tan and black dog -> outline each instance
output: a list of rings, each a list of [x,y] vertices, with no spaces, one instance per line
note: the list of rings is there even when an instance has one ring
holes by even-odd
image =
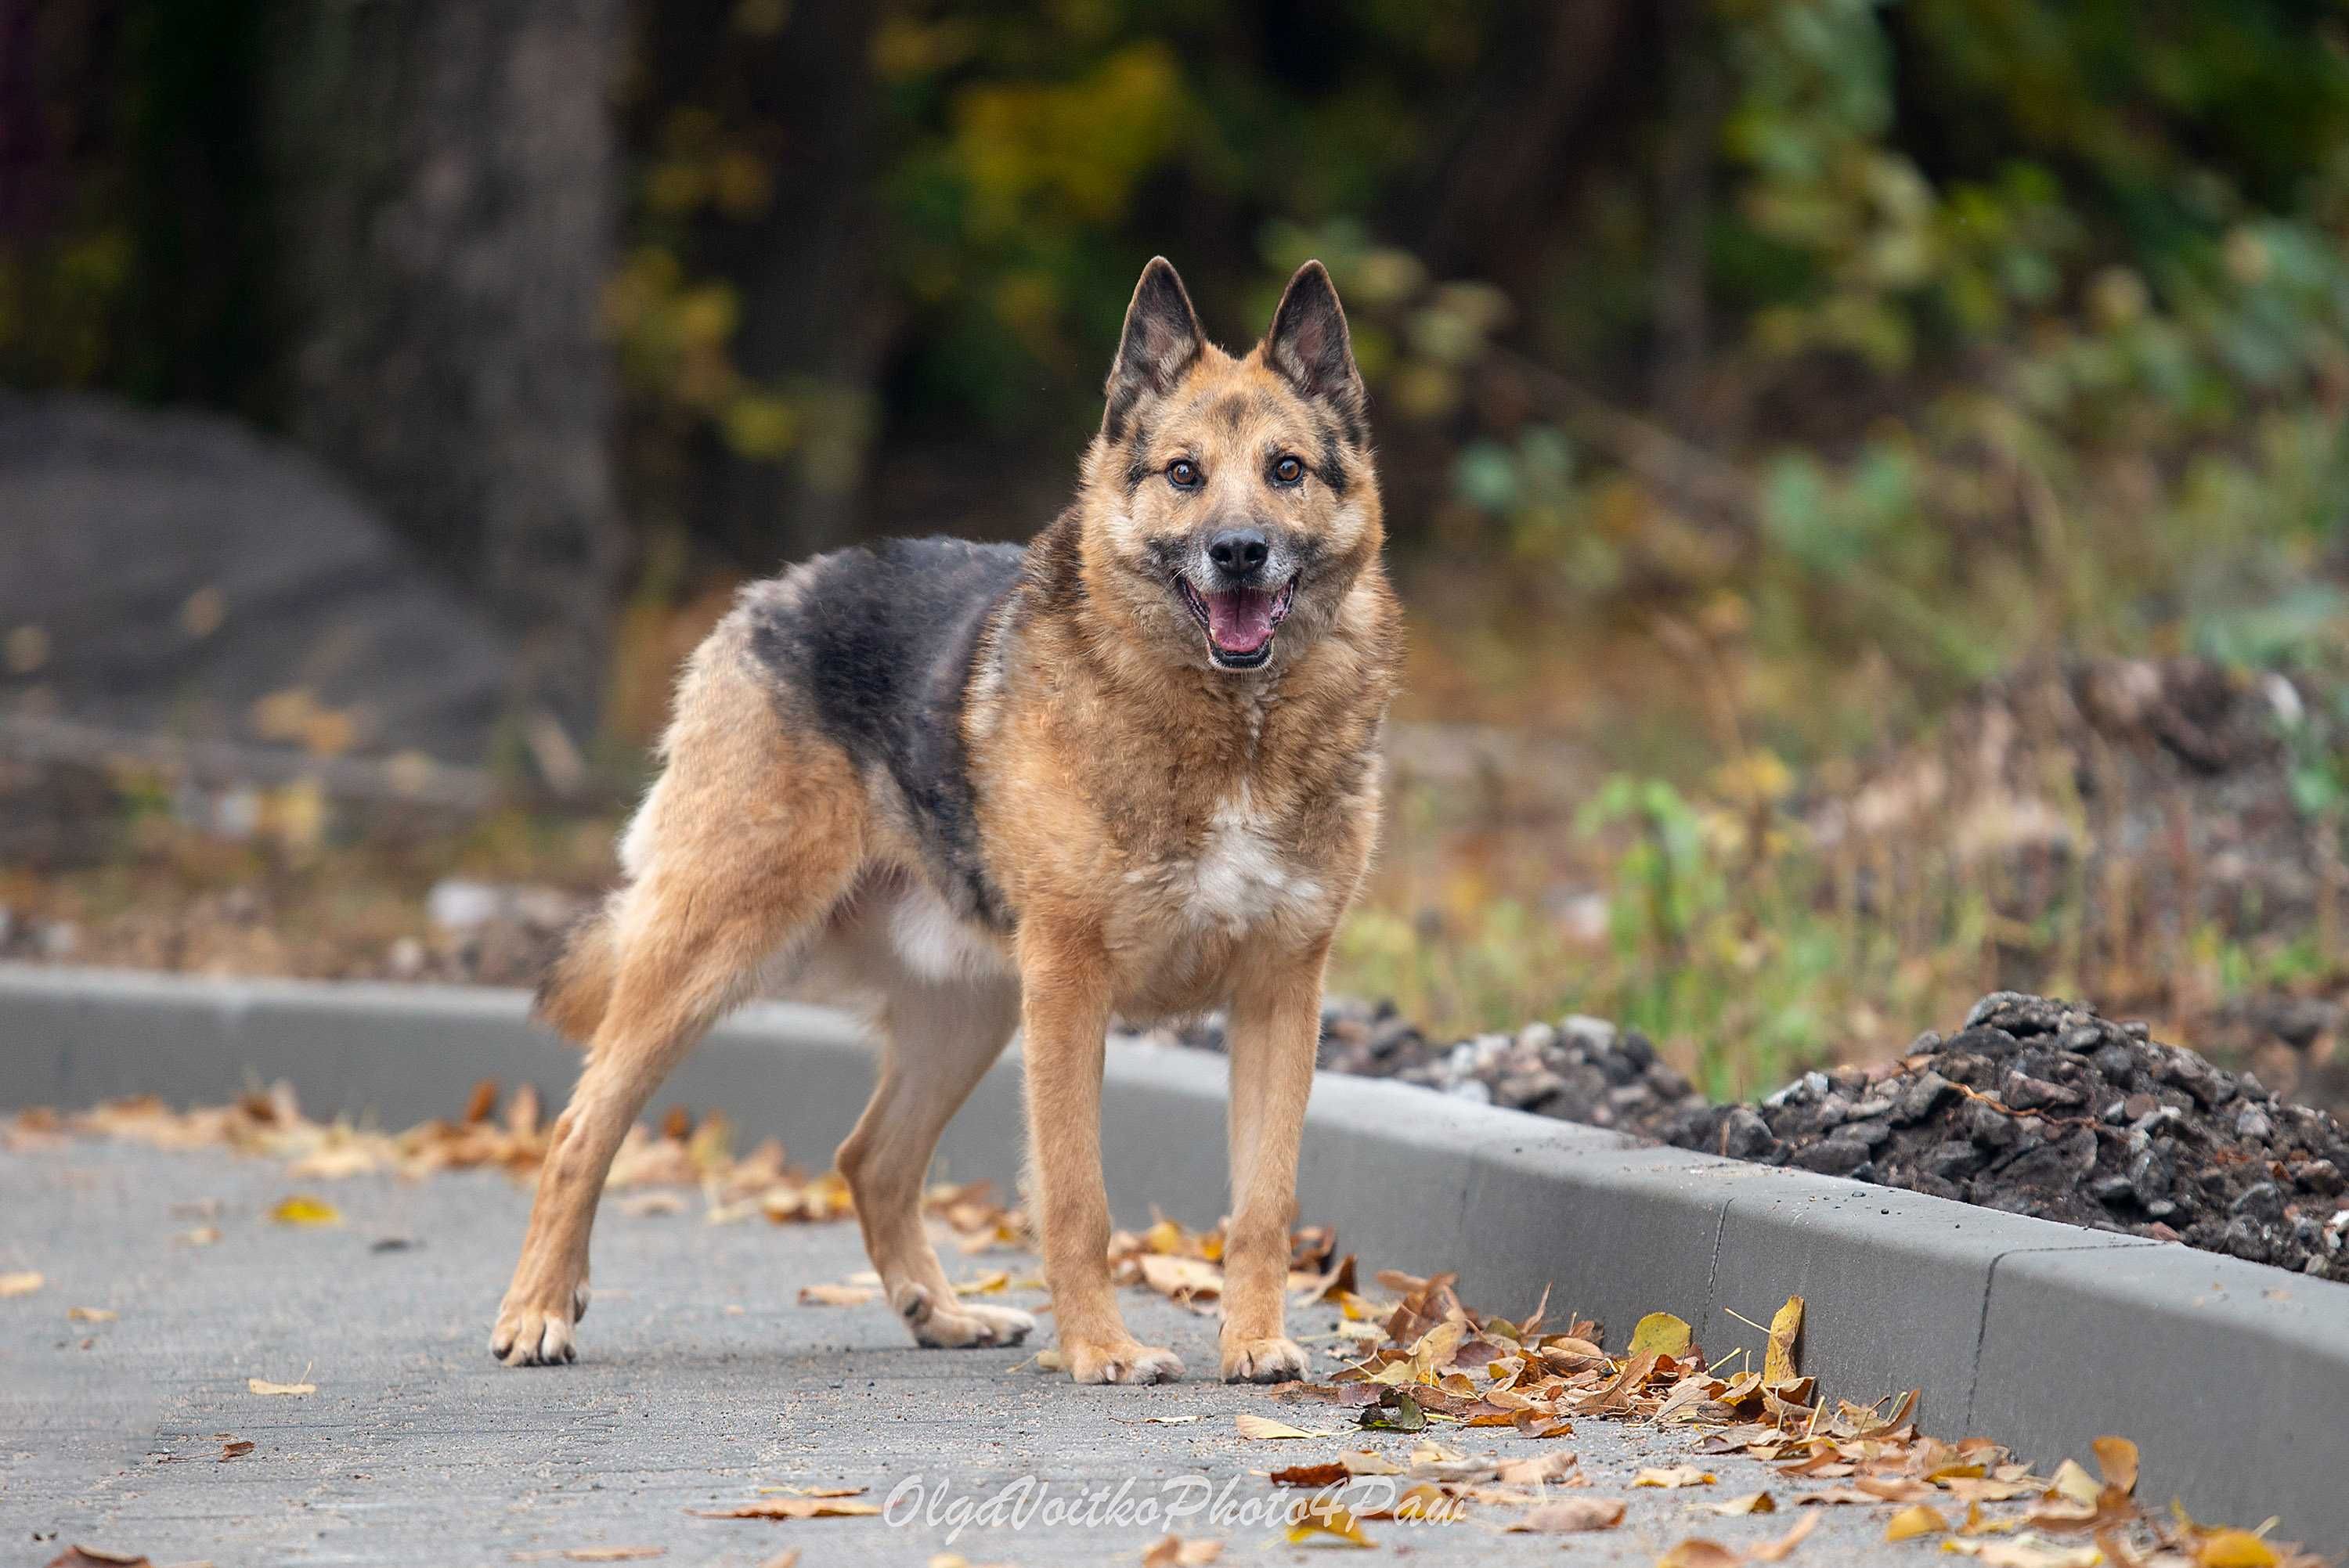
[[[1157,259],[1138,283],[1075,503],[1024,548],[926,538],[830,553],[748,589],[685,667],[658,778],[620,846],[626,882],[555,965],[540,995],[541,1015],[591,1052],[569,1107],[555,1123],[523,1253],[491,1340],[509,1365],[569,1361],[587,1297],[589,1229],[615,1150],[661,1080],[720,1012],[763,981],[868,1009],[886,1040],[876,1093],[837,1157],[888,1301],[924,1346],[1014,1344],[1034,1326],[1027,1314],[957,1299],[923,1229],[919,1201],[937,1136],[1017,1027],[1024,1036],[1032,1203],[1066,1364],[1078,1381],[1143,1383],[1180,1377],[1178,1357],[1131,1336],[1114,1303],[1098,1107],[1108,1024],[1229,1009],[1231,1195],[1220,1368],[1226,1379],[1281,1380],[1307,1371],[1282,1323],[1297,1153],[1316,1051],[1325,954],[1371,854],[1378,814],[1378,738],[1400,661],[1399,610],[1381,567],[1382,520],[1360,380],[1339,298],[1318,262],[1294,275],[1264,340],[1237,359],[1206,341],[1174,267]]]

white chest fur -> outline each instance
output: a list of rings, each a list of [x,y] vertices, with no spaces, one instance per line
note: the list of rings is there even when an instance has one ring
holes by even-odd
[[[1236,931],[1317,912],[1324,902],[1324,890],[1316,878],[1299,868],[1287,852],[1278,823],[1256,810],[1244,785],[1237,795],[1226,800],[1210,820],[1198,854],[1184,873],[1171,880],[1183,899],[1187,915],[1199,924]]]

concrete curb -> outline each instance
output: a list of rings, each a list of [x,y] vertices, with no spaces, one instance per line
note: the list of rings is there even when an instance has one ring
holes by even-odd
[[[1617,1135],[1452,1099],[1403,1085],[1325,1074],[1317,1083],[1299,1171],[1302,1215],[1334,1225],[1365,1264],[1457,1271],[1469,1300],[1523,1312],[1548,1284],[1555,1306],[1601,1319],[1619,1341],[1639,1313],[1663,1307],[1690,1318],[1708,1351],[1761,1350],[1761,1324],[1790,1293],[1808,1298],[1804,1361],[1837,1394],[1860,1398],[1917,1386],[1928,1428],[1951,1437],[1981,1429],[2048,1463],[2108,1431],[2139,1441],[2148,1500],[2178,1495],[2197,1514],[2248,1522],[2278,1513],[2282,1534],[2330,1551],[2349,1543],[2349,1288],[2230,1259],[1823,1177],[1634,1144]],[[110,1096],[150,1092],[178,1103],[214,1100],[244,1082],[290,1078],[306,1106],[402,1124],[451,1112],[475,1078],[537,1082],[558,1100],[575,1068],[572,1054],[528,1022],[522,993],[401,985],[190,981],[168,976],[0,965],[0,1106],[83,1106]],[[723,1025],[673,1078],[658,1102],[722,1107],[745,1133],[781,1136],[803,1164],[817,1165],[854,1122],[873,1078],[861,1032],[839,1014],[761,1003]],[[1145,1221],[1153,1205],[1194,1223],[1211,1221],[1226,1204],[1224,1063],[1206,1053],[1122,1043],[1111,1050],[1102,1111],[1112,1202],[1122,1222]],[[1011,1184],[1019,1173],[1022,1117],[1016,1053],[986,1077],[940,1150],[947,1174]]]

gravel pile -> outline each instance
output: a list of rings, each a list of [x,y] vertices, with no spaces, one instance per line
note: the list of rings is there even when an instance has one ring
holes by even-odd
[[[2144,1025],[2116,1023],[2076,1004],[2005,991],[1983,997],[1953,1036],[1923,1035],[1899,1061],[1810,1072],[1754,1105],[1712,1106],[1638,1034],[1582,1016],[1447,1044],[1433,1043],[1390,1008],[1333,998],[1323,1012],[1322,1067],[1401,1079],[1468,1099],[1620,1130],[1694,1150],[1897,1187],[2023,1214],[2192,1245],[2324,1278],[2349,1279],[2349,1130],[2323,1111],[2281,1099],[2251,1074],[2225,1072],[2195,1052],[2151,1041]],[[1222,1019],[1214,1016],[1172,1038],[1200,1048],[1223,1049]]]

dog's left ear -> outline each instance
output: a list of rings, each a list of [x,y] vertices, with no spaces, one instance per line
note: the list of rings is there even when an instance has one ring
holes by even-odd
[[[1366,404],[1365,390],[1352,354],[1347,323],[1335,287],[1323,263],[1311,259],[1298,270],[1285,290],[1266,339],[1266,361],[1305,397],[1325,401],[1338,409],[1351,428],[1359,427]]]

